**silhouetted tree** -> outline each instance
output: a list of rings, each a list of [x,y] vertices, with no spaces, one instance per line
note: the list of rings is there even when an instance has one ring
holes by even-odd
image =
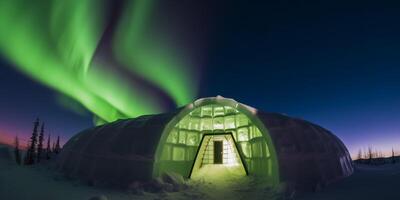
[[[372,147],[368,147],[368,163],[370,163],[371,165],[372,161],[373,155]]]
[[[368,158],[368,154],[367,151],[368,153],[367,149],[364,148],[363,151],[363,158],[366,160]]]
[[[41,126],[41,129],[38,140],[37,155],[37,162],[41,162],[40,161],[43,155],[43,149],[44,133],[44,121]]]
[[[34,126],[32,134],[30,139],[30,143],[29,147],[27,151],[26,163],[25,164],[29,165],[34,164],[35,160],[36,150],[37,140],[38,132],[39,120],[38,117],[34,123]]]
[[[15,138],[15,147],[14,151],[16,163],[19,165],[21,164],[21,158],[19,146],[19,139],[17,135]]]
[[[357,160],[360,161],[364,158],[363,157],[362,151],[360,148],[357,155]]]
[[[23,164],[26,165],[28,163],[29,159],[29,151],[28,151],[30,148],[30,142],[28,142],[27,145],[27,150],[24,157],[24,161]]]
[[[55,142],[53,142],[52,146],[52,150],[51,150],[53,154],[55,151]]]
[[[47,141],[46,154],[46,158],[48,161],[51,157],[51,153],[50,140],[50,135],[49,133]]]
[[[61,149],[60,144],[60,138],[58,135],[57,139],[54,152],[56,154],[60,153]]]
[[[393,164],[397,163],[396,162],[395,157],[395,153],[393,147],[392,150],[392,154],[391,159]]]

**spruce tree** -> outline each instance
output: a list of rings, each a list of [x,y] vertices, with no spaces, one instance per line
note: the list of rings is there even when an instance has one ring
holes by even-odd
[[[32,134],[30,139],[30,143],[29,148],[27,152],[27,157],[26,161],[28,162],[24,163],[28,165],[34,164],[35,160],[36,150],[37,140],[38,132],[39,120],[38,117],[34,123],[34,126]]]
[[[368,163],[371,164],[372,164],[373,154],[373,152],[372,147],[368,147]]]
[[[16,163],[19,165],[21,164],[21,158],[19,146],[19,140],[17,135],[15,138],[15,147],[14,151]]]
[[[392,160],[392,162],[394,165],[396,161],[395,158],[395,153],[393,147],[392,149],[392,158],[391,156]]]
[[[48,161],[51,157],[51,153],[50,140],[50,135],[49,133],[47,141],[46,154],[46,158]]]
[[[41,130],[39,136],[37,151],[37,162],[41,162],[40,161],[43,155],[43,149],[44,133],[44,121],[41,126]]]
[[[61,149],[60,144],[60,138],[58,135],[57,139],[54,152],[56,153],[54,154],[56,154],[60,153]]]
[[[52,153],[55,153],[55,142],[53,142],[52,147]]]
[[[28,142],[27,145],[27,150],[24,157],[24,161],[23,164],[26,165],[28,164],[30,155],[29,156],[30,152],[29,153],[30,146],[30,142]]]
[[[363,158],[362,150],[360,149],[359,149],[357,157],[357,161],[356,159],[357,162],[361,162]]]

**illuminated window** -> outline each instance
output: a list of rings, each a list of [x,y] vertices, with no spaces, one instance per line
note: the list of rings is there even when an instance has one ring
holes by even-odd
[[[234,116],[226,116],[225,119],[225,129],[234,129],[235,127],[235,120]]]
[[[189,117],[190,116],[185,116],[187,117],[183,118],[179,124],[179,128],[183,129],[187,129],[190,127],[188,125],[190,120]]]
[[[237,114],[239,115],[236,115],[236,123],[237,127],[245,126],[248,125],[248,119],[245,115],[241,114]]]
[[[185,148],[181,147],[173,147],[173,151],[172,158],[174,161],[181,161],[185,160]]]
[[[268,146],[265,141],[264,146],[264,156],[266,157],[270,157],[270,154]]]
[[[169,135],[167,141],[167,142],[172,143],[178,143],[178,133],[176,129],[173,129]]]
[[[200,119],[198,118],[192,118],[191,120],[190,127],[188,127],[192,130],[200,130]]]
[[[201,115],[201,108],[196,108],[198,109],[195,109],[191,112],[190,113],[191,116],[200,117]]]
[[[189,132],[187,136],[187,140],[186,144],[189,145],[193,145],[191,146],[197,145],[198,141],[198,133],[194,132],[190,132],[190,134]]]
[[[225,114],[233,114],[237,113],[236,109],[233,108],[229,106],[224,106],[225,110]]]
[[[212,106],[205,106],[200,109],[202,109],[201,114],[202,117],[212,117]]]
[[[239,128],[238,131],[238,141],[247,141],[249,140],[248,129],[247,127],[242,127],[244,128]]]
[[[213,114],[214,117],[221,116],[225,115],[224,108],[225,107],[219,106],[215,107],[214,108],[214,116]]]
[[[212,130],[213,127],[211,126],[213,125],[212,122],[212,118],[203,118],[201,121],[201,130]]]
[[[186,132],[182,130],[180,130],[179,133],[179,143],[184,144],[186,143]]]
[[[245,142],[244,143],[240,143],[240,146],[243,153],[245,157],[250,158],[252,156],[251,151],[251,145],[249,143]]]
[[[257,143],[254,143],[251,145],[252,149],[252,157],[258,157],[256,158],[262,157],[262,144],[259,142],[255,142]]]
[[[213,122],[214,128],[213,126],[214,130],[223,130],[224,128],[224,118],[222,117],[217,117],[213,119],[215,120]]]

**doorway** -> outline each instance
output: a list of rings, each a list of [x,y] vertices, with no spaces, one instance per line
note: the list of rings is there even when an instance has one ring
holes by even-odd
[[[214,149],[213,147],[214,155],[214,164],[223,164],[223,141],[214,141]]]
[[[248,173],[243,161],[242,157],[232,133],[228,132],[229,133],[212,133],[203,135],[194,160],[189,176],[189,178],[203,178],[208,177],[208,179],[216,179],[223,178],[229,176],[246,176]]]

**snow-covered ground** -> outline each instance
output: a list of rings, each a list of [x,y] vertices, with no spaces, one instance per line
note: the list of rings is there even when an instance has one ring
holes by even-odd
[[[353,200],[381,200],[391,199],[395,200],[400,199],[400,162],[395,164],[389,164],[377,166],[361,165],[357,165],[355,173],[350,177],[330,185],[322,191],[313,194],[309,194],[299,199],[304,200]]]
[[[19,166],[14,163],[9,156],[5,156],[4,147],[0,147],[0,199],[15,200],[40,200],[81,200],[87,200],[93,197],[104,195],[108,200],[151,199],[248,199],[275,199],[277,194],[259,181],[243,176],[238,176],[231,178],[224,179],[222,182],[218,179],[205,181],[199,178],[197,180],[183,181],[184,188],[176,192],[146,192],[148,190],[115,190],[93,187],[87,185],[75,180],[70,180],[66,178],[61,174],[54,170],[51,163],[42,164],[30,166]],[[168,186],[168,183],[165,183],[161,180],[155,183],[156,188]],[[153,187],[154,185],[150,184],[146,187]],[[172,189],[165,188],[168,191]],[[180,182],[179,180],[174,182]]]
[[[0,199],[11,200],[34,200],[38,199],[43,200],[49,199],[54,200],[87,200],[93,197],[104,195],[108,200],[149,199],[244,199],[248,200],[253,199],[283,199],[279,193],[274,189],[269,188],[267,185],[263,185],[261,181],[248,177],[234,176],[226,179],[206,180],[199,179],[184,182],[184,188],[176,192],[148,192],[140,190],[115,190],[92,187],[75,180],[69,180],[54,170],[51,163],[32,166],[19,166],[12,162],[9,157],[4,155],[4,147],[0,147]],[[400,199],[400,164],[374,167],[368,166],[358,166],[355,174],[348,178],[333,184],[321,191],[316,193],[306,195],[297,199],[303,200],[326,199],[361,199],[365,200],[372,199]],[[159,180],[160,184],[168,187],[168,183],[163,183],[163,180]]]

